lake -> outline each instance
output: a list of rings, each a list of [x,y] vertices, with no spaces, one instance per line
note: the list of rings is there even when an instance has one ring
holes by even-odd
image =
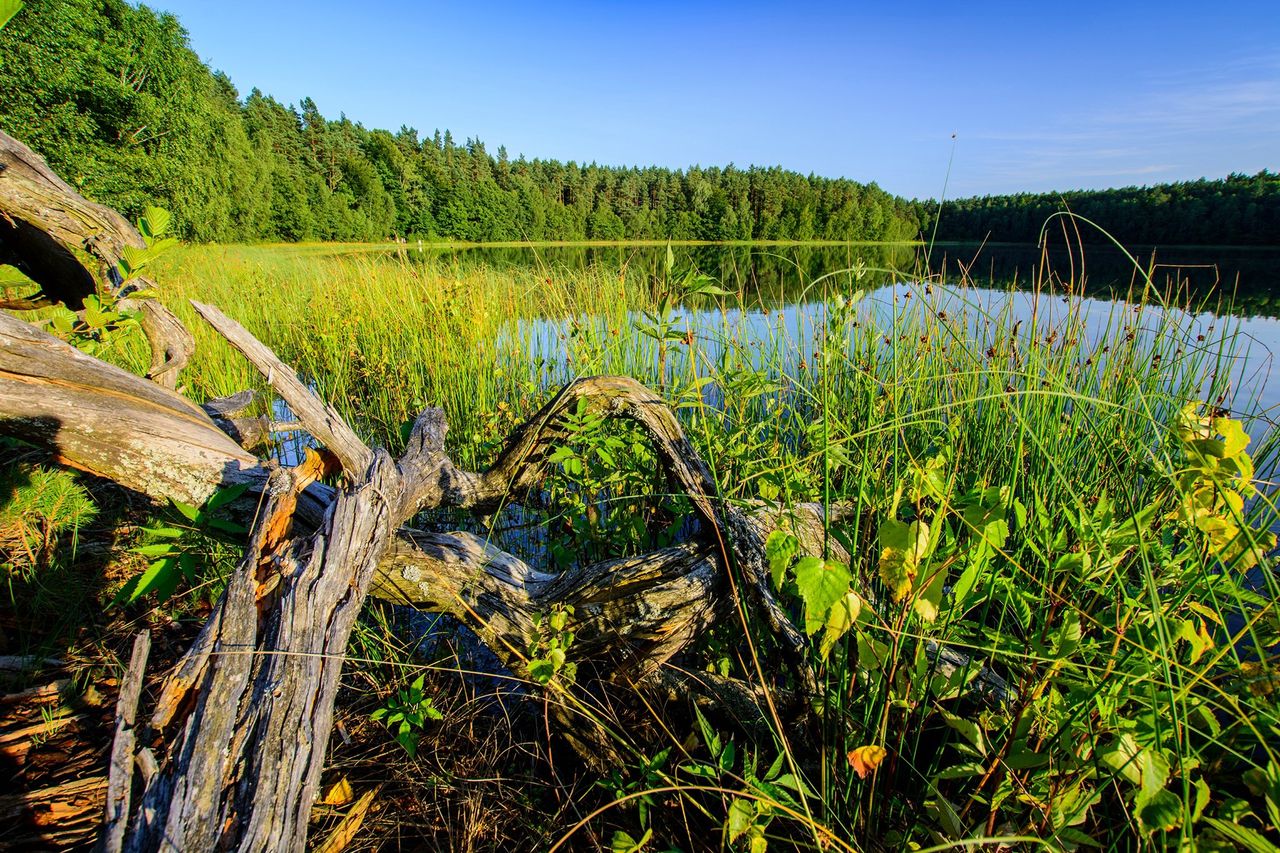
[[[674,325],[699,336],[713,359],[730,343],[728,335],[782,340],[794,363],[806,358],[822,319],[827,297],[863,291],[867,310],[886,313],[928,283],[941,311],[966,311],[976,319],[1007,310],[1029,327],[1051,325],[1072,311],[1079,311],[1087,327],[1100,335],[1120,304],[1148,292],[1145,307],[1133,318],[1140,335],[1180,334],[1203,346],[1238,333],[1240,350],[1225,368],[1231,372],[1231,397],[1225,401],[1239,415],[1254,418],[1250,431],[1258,438],[1273,423],[1280,409],[1280,377],[1272,370],[1275,353],[1280,349],[1280,248],[1185,247],[1135,250],[1129,255],[1113,246],[1038,249],[1027,245],[938,244],[929,252],[911,245],[677,245],[674,255],[735,293],[714,308],[704,299],[675,310]],[[495,268],[535,268],[548,279],[594,266],[658,282],[665,268],[666,246],[649,244],[479,247],[449,249],[402,247],[406,256],[449,266],[481,262]],[[590,323],[606,324],[605,315],[617,307],[613,295],[601,296],[599,315],[558,316],[550,310],[510,320],[509,336],[535,357],[562,366],[569,332]],[[560,379],[573,375],[572,366],[565,364]]]

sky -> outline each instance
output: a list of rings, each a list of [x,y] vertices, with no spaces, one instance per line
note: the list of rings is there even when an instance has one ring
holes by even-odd
[[[903,197],[929,198],[1122,186],[1280,170],[1280,2],[1095,2],[811,3],[620,2],[466,3],[149,0],[149,5],[178,16],[200,58],[229,75],[243,96],[254,86],[288,104],[310,95],[326,117],[345,116],[370,128],[450,129],[456,140],[481,139],[492,154],[503,144],[511,155],[625,166],[762,165],[874,183]]]

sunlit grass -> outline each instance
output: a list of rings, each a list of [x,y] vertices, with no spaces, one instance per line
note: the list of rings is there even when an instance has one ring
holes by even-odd
[[[188,297],[218,304],[293,364],[372,441],[397,446],[402,425],[427,404],[446,409],[451,450],[463,465],[485,465],[509,428],[560,383],[580,374],[625,373],[658,388],[675,407],[728,499],[851,502],[856,509],[831,530],[833,539],[850,548],[856,589],[866,590],[865,619],[818,668],[825,691],[819,756],[794,756],[813,793],[791,817],[854,839],[874,833],[897,841],[1032,835],[1059,846],[1148,835],[1154,822],[1169,821],[1162,843],[1216,831],[1210,821],[1235,818],[1265,826],[1265,807],[1240,782],[1242,772],[1271,763],[1280,721],[1269,693],[1242,684],[1272,684],[1269,664],[1256,658],[1277,642],[1276,583],[1268,559],[1245,580],[1177,520],[1179,470],[1188,463],[1173,427],[1186,402],[1248,412],[1249,401],[1232,398],[1231,382],[1245,345],[1228,318],[1210,330],[1185,292],[1140,287],[1131,301],[1104,304],[1050,290],[1044,277],[1022,292],[992,293],[973,280],[910,269],[897,276],[859,267],[799,284],[805,307],[743,312],[753,296],[728,281],[730,295],[695,297],[664,319],[672,334],[657,336],[644,316],[664,284],[647,271],[598,265],[568,272],[537,264],[517,269],[379,251],[348,253],[330,248],[206,247],[176,251],[157,271],[168,301],[197,334],[199,356],[183,376],[196,397],[218,396],[261,383],[184,305]],[[886,597],[879,573],[877,533],[887,519],[929,520],[943,544],[929,570],[948,571],[948,591],[975,556],[976,495],[994,489],[1010,533],[984,560],[971,607],[928,622]],[[990,708],[932,685],[939,647],[999,674],[1017,698]],[[1126,771],[1104,760],[1126,736],[1160,757],[1166,811],[1141,818]],[[852,772],[845,753],[865,743],[888,749],[885,767],[864,780]],[[1276,511],[1266,492],[1245,509],[1256,529],[1275,525]],[[1261,468],[1274,456],[1273,435],[1253,424],[1261,441],[1248,449]],[[1079,625],[1078,651],[1055,657],[1063,625]],[[946,486],[929,498],[919,488],[930,467]],[[1209,648],[1191,656],[1187,630],[1209,640]],[[733,657],[735,675],[752,678],[741,657]]]

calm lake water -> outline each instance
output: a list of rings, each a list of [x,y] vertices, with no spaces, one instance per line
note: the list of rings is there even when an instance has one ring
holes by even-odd
[[[746,330],[747,337],[778,339],[779,334],[794,344],[792,358],[803,358],[821,322],[825,297],[862,288],[869,310],[888,313],[899,298],[926,274],[951,288],[957,306],[992,313],[1008,308],[1016,319],[1051,324],[1078,306],[1089,330],[1099,335],[1120,302],[1138,297],[1148,278],[1160,294],[1135,316],[1142,335],[1181,333],[1211,341],[1237,332],[1241,350],[1230,366],[1235,413],[1255,418],[1250,430],[1257,440],[1280,415],[1280,372],[1274,371],[1274,354],[1280,351],[1280,247],[1263,249],[1213,248],[1137,249],[1130,256],[1111,246],[1094,246],[1073,250],[1017,245],[939,244],[927,256],[919,247],[874,245],[775,246],[676,246],[676,257],[744,295],[716,311],[680,309],[677,326],[695,331],[714,359],[725,329]],[[595,265],[610,271],[625,269],[660,279],[667,251],[663,246],[620,245],[595,247],[473,248],[444,251],[409,248],[408,255],[461,264],[480,261],[497,268],[534,268],[549,277]],[[591,322],[591,317],[535,316],[514,319],[511,331],[536,356],[553,363],[563,361],[565,333],[573,323]],[[859,280],[847,271],[860,265],[865,268]]]

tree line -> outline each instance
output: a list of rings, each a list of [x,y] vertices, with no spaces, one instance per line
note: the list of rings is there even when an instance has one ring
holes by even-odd
[[[173,211],[180,235],[192,241],[319,240],[379,240],[395,236],[485,241],[614,239],[791,240],[908,240],[933,236],[946,240],[1035,241],[1046,218],[1065,206],[1100,223],[1123,242],[1266,244],[1280,235],[1280,179],[1273,173],[1118,190],[994,196],[946,202],[939,220],[936,202],[901,199],[872,184],[800,174],[777,167],[631,168],[510,157],[503,146],[492,153],[476,138],[458,143],[447,130],[424,138],[414,129],[371,130],[342,116],[327,119],[309,97],[288,105],[254,88],[243,98],[226,75],[210,70],[190,47],[186,32],[174,16],[118,0],[28,0],[26,7],[0,34],[0,126],[35,149],[80,192],[136,218],[150,203]]]
[[[196,241],[287,240],[373,240],[395,236],[443,237],[474,241],[564,239],[912,239],[919,233],[913,206],[873,185],[804,175],[778,168],[619,168],[509,156],[502,146],[492,154],[479,139],[457,143],[447,130],[423,139],[415,129],[371,130],[344,117],[327,119],[309,97],[289,106],[255,89],[242,98],[226,75],[211,71],[192,50],[176,17],[117,0],[32,0],[0,35],[0,125],[41,154],[82,193],[134,216],[150,202],[173,210],[183,236]]]
[[[1187,181],[1160,185],[1105,190],[975,197],[945,202],[940,212],[936,202],[918,202],[917,215],[926,238],[936,232],[938,240],[959,241],[987,239],[1006,242],[1037,242],[1043,226],[1055,212],[1066,210],[1096,223],[1124,245],[1280,245],[1280,174],[1264,170],[1255,175],[1233,174],[1224,179]],[[1104,239],[1098,231],[1084,224],[1077,225],[1085,242],[1098,242]]]

